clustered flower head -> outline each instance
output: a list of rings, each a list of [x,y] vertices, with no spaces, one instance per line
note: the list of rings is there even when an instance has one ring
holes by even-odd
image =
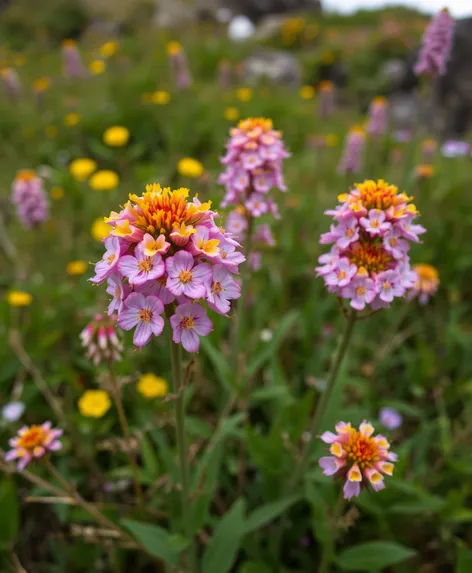
[[[17,174],[12,186],[12,200],[16,207],[18,216],[24,228],[29,229],[39,224],[48,219],[49,211],[49,205],[42,181],[33,170],[20,170]]]
[[[393,462],[397,461],[397,455],[389,451],[390,445],[386,438],[382,435],[373,436],[374,428],[370,423],[365,421],[360,424],[358,431],[350,423],[338,422],[335,427],[336,433],[326,432],[321,435],[321,439],[330,446],[330,456],[320,458],[319,463],[324,475],[339,477],[345,480],[343,491],[345,500],[359,495],[362,488],[372,487],[376,492],[385,488],[384,475],[391,476],[394,469]]]
[[[87,357],[92,359],[94,364],[97,365],[103,361],[120,361],[123,348],[122,344],[116,330],[116,319],[114,315],[104,316],[100,314],[96,314],[93,320],[84,328],[80,334],[81,343],[85,350]]]
[[[272,213],[274,217],[279,218],[277,205],[269,195],[269,191],[274,187],[286,192],[282,171],[282,161],[290,155],[285,148],[280,132],[273,129],[272,120],[263,118],[249,118],[239,122],[238,127],[232,128],[230,132],[231,136],[227,145],[227,153],[221,160],[226,167],[225,171],[220,175],[219,182],[226,186],[226,194],[222,203],[223,207],[233,204],[244,206],[252,217],[257,218],[267,213]]]
[[[62,445],[59,439],[63,432],[61,429],[53,429],[51,422],[47,421],[41,425],[24,426],[18,432],[17,436],[9,441],[9,445],[13,448],[5,454],[5,461],[18,460],[18,470],[21,471],[35,458],[39,458],[50,452],[56,451],[60,449]]]
[[[175,41],[173,42],[169,42],[167,46],[167,51],[174,76],[175,83],[178,89],[183,90],[188,89],[192,83],[192,77],[191,77],[185,53],[181,44]]]
[[[415,274],[416,279],[413,286],[407,295],[409,299],[417,298],[421,304],[426,304],[433,295],[437,292],[440,283],[437,269],[431,265],[427,264],[415,264],[412,269]]]
[[[6,93],[9,98],[13,101],[17,100],[21,94],[21,83],[18,75],[16,71],[12,68],[5,68],[0,71],[0,76],[2,77]]]
[[[382,180],[377,181],[367,180],[361,184],[356,184],[353,190],[338,197],[341,205],[325,212],[334,218],[335,224],[331,225],[330,231],[321,236],[320,244],[334,244],[329,253],[323,255],[318,259],[322,266],[316,267],[317,275],[323,277],[328,290],[350,301],[350,306],[357,310],[362,310],[369,305],[374,310],[384,307],[388,308],[395,297],[402,297],[416,282],[416,274],[411,270],[408,253],[411,242],[419,242],[418,236],[426,231],[423,227],[413,222],[418,212],[410,197],[403,192],[399,193],[398,188]]]
[[[62,44],[62,49],[63,71],[65,77],[73,78],[84,77],[86,74],[86,70],[83,64],[76,42],[70,39],[65,39]]]
[[[419,76],[423,75],[428,76],[444,75],[446,72],[446,66],[450,53],[452,45],[454,33],[454,21],[447,8],[445,8],[435,16],[426,29],[423,38],[422,43],[417,62],[414,68],[415,74]]]
[[[111,233],[104,241],[106,252],[95,266],[95,276],[90,280],[96,284],[108,280],[108,292],[113,296],[108,313],[118,312],[118,325],[125,330],[134,329],[134,344],[139,347],[146,345],[153,335],[158,337],[164,329],[163,309],[168,306],[174,342],[181,343],[188,352],[197,352],[199,348],[199,337],[208,335],[214,329],[203,302],[219,314],[226,315],[230,309],[230,301],[240,297],[240,287],[232,275],[238,274],[238,265],[246,259],[237,249],[240,245],[231,234],[215,224],[217,213],[211,210],[211,201],[202,204],[196,196],[189,202],[189,190],[184,188],[173,190],[154,184],[147,186],[143,196],[130,195],[129,200],[119,213],[113,212],[106,220],[112,227]]]
[[[355,126],[349,131],[346,137],[344,149],[342,158],[338,167],[338,174],[357,173],[361,171],[363,164],[365,145],[366,138],[365,136],[365,132],[361,127]]]
[[[318,91],[319,92],[318,99],[318,111],[320,118],[324,119],[330,116],[334,109],[334,83],[328,80],[325,80],[320,83]]]
[[[374,138],[384,135],[387,129],[388,121],[388,107],[386,97],[375,97],[370,105],[369,114],[369,119],[367,127],[367,131],[370,136]]]

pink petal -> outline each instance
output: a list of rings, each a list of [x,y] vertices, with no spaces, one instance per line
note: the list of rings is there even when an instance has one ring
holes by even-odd
[[[125,330],[130,330],[136,326],[139,321],[139,317],[138,313],[136,309],[125,309],[120,312],[118,319],[118,323],[119,327]]]
[[[181,342],[184,349],[191,353],[198,352],[200,343],[199,338],[195,331],[192,329],[182,329],[181,334]]]
[[[147,344],[153,332],[151,326],[149,322],[140,321],[136,328],[133,339],[133,343],[138,347],[142,347]]]
[[[360,493],[360,483],[358,482],[351,482],[347,480],[346,481],[343,490],[345,499],[350,499],[350,498],[358,496]]]
[[[337,435],[329,431],[325,431],[320,437],[324,442],[330,444],[336,441],[338,437]]]
[[[323,457],[319,459],[319,464],[320,466],[323,470],[323,474],[327,476],[330,476],[334,474],[338,471],[338,469],[335,458],[330,456],[326,456],[328,457]]]

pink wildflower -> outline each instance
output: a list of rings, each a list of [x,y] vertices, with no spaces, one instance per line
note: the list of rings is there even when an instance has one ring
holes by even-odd
[[[317,275],[322,276],[329,291],[349,300],[352,307],[357,310],[362,310],[369,305],[374,309],[388,307],[394,298],[404,296],[407,290],[413,286],[415,279],[410,267],[408,252],[411,241],[419,242],[418,236],[426,231],[423,227],[412,223],[418,213],[414,205],[410,203],[412,198],[403,193],[399,193],[397,187],[380,180],[376,182],[367,180],[362,184],[357,184],[351,192],[339,196],[340,205],[334,209],[325,212],[333,217],[335,223],[331,225],[330,231],[321,236],[320,244],[334,244],[329,253],[322,255],[319,259],[320,266],[316,268]]]
[[[414,68],[415,73],[419,76],[426,75],[430,76],[445,75],[447,62],[451,51],[454,34],[454,21],[447,8],[445,8],[434,17],[426,29],[423,38],[422,43],[417,62]]]
[[[367,129],[367,133],[374,138],[378,138],[386,133],[388,125],[388,113],[387,100],[383,97],[375,97],[371,104],[369,111],[369,119]]]
[[[169,319],[173,330],[173,341],[177,343],[181,342],[185,350],[189,352],[198,352],[200,343],[199,336],[207,336],[213,329],[212,323],[208,317],[206,311],[201,305],[194,303],[184,303],[176,308],[175,314]]]
[[[17,174],[12,187],[12,200],[16,207],[18,216],[24,228],[28,229],[36,226],[48,219],[49,213],[49,208],[48,201],[43,186],[42,180],[31,170],[20,170]]]
[[[125,330],[130,330],[136,327],[133,339],[134,344],[138,347],[146,345],[152,335],[158,336],[162,333],[164,326],[164,319],[160,316],[164,310],[164,306],[160,299],[154,296],[145,297],[142,293],[131,293],[125,300],[123,309],[119,315],[118,322],[119,326]]]
[[[86,76],[87,73],[82,61],[76,42],[73,40],[67,39],[62,42],[62,48],[63,70],[64,76],[71,78],[77,78]]]
[[[338,168],[338,174],[355,173],[360,172],[362,168],[365,145],[365,131],[361,128],[355,127],[350,130],[345,141],[345,145],[342,158]]]
[[[61,429],[53,429],[51,422],[48,421],[40,425],[25,426],[21,428],[15,438],[10,439],[9,444],[13,449],[7,452],[4,458],[6,462],[13,460],[18,459],[18,470],[21,471],[34,459],[40,458],[49,452],[53,452],[61,449],[62,445],[59,439],[63,432]]]
[[[327,431],[321,435],[321,439],[330,446],[330,456],[320,458],[319,463],[324,475],[339,477],[345,480],[344,487],[344,498],[349,499],[359,495],[362,488],[372,487],[375,492],[385,488],[384,481],[384,475],[392,476],[394,467],[392,462],[398,460],[397,455],[389,451],[390,445],[386,438],[381,435],[373,436],[374,427],[365,421],[360,424],[359,431],[352,427],[350,423],[339,422],[336,426],[336,434]]]

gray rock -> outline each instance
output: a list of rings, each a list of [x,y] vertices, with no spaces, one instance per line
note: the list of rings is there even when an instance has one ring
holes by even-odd
[[[271,84],[283,85],[295,89],[300,85],[302,76],[302,68],[300,63],[295,56],[290,53],[282,51],[261,49],[256,52],[244,60],[243,65],[245,83],[249,85],[257,84],[259,81],[264,80]]]
[[[262,17],[273,14],[280,14],[297,11],[305,10],[312,10],[321,11],[321,0],[224,0],[226,5],[236,13],[242,14],[246,15],[254,21],[259,21]]]

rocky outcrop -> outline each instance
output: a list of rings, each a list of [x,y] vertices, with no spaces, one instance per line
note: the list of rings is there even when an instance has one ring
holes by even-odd
[[[295,89],[301,84],[302,70],[301,65],[296,57],[285,51],[260,49],[244,60],[243,64],[244,76],[244,82],[248,85],[253,85],[262,80],[274,85],[275,84],[281,85]]]

